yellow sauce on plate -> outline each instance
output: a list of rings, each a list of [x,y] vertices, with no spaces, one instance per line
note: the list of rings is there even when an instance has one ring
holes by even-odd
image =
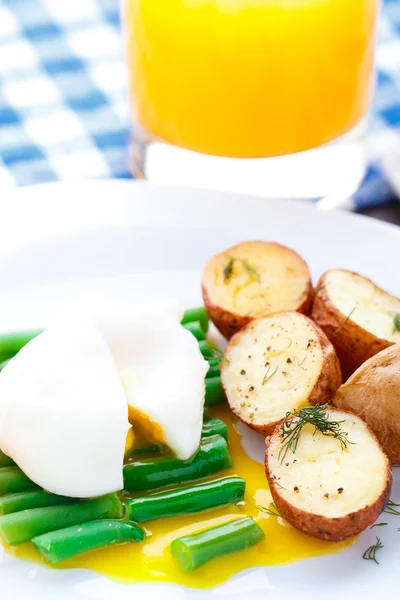
[[[219,473],[210,479],[236,474],[246,479],[246,492],[244,502],[237,506],[228,506],[210,510],[192,515],[149,521],[143,524],[148,534],[147,540],[143,543],[125,544],[91,552],[66,561],[52,568],[58,569],[77,568],[86,568],[112,579],[127,583],[144,582],[169,582],[199,588],[206,588],[222,583],[243,569],[258,566],[278,565],[302,559],[338,552],[350,545],[354,540],[338,543],[332,543],[309,537],[293,528],[279,517],[271,516],[263,511],[263,507],[268,508],[272,499],[265,476],[263,466],[250,458],[242,447],[240,434],[237,429],[236,420],[227,407],[212,409],[213,417],[221,418],[228,425],[230,450],[234,461],[234,467]],[[177,537],[195,532],[246,515],[252,516],[265,531],[266,537],[264,541],[246,550],[213,560],[190,574],[185,574],[173,560],[170,551],[170,544]],[[13,548],[5,545],[7,551],[20,558],[36,562],[42,562],[31,543]]]

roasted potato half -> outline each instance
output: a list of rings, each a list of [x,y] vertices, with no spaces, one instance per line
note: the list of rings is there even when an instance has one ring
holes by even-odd
[[[321,330],[307,317],[294,311],[285,311],[272,314],[252,321],[231,339],[225,351],[225,358],[221,366],[221,379],[231,410],[245,423],[253,429],[265,435],[271,434],[277,423],[284,418],[287,412],[311,403],[327,403],[341,384],[341,376],[339,363],[334,348]]]
[[[347,442],[344,447],[337,438],[324,435],[310,424],[306,424],[301,430],[296,448],[294,452],[289,448],[285,456],[285,440],[279,426],[268,440],[265,458],[266,472],[274,502],[284,519],[296,528],[309,535],[331,541],[340,541],[355,536],[374,523],[384,508],[390,495],[392,479],[389,461],[375,436],[366,423],[357,416],[331,407],[327,412],[328,420],[339,422],[340,430],[346,434]]]
[[[347,381],[337,392],[333,399],[333,405],[339,409],[344,409],[358,415],[364,419],[374,432],[392,464],[400,465],[400,345],[396,344],[386,348],[364,363]]]
[[[222,334],[228,339],[253,319],[281,310],[295,310],[304,314],[310,314],[313,292],[308,265],[295,251],[273,242],[250,241],[238,244],[211,258],[205,266],[202,281],[202,291],[205,305],[211,319]]]
[[[372,356],[394,343],[400,343],[400,299],[393,296],[379,288],[370,280],[356,273],[346,270],[334,269],[326,272],[320,279],[317,286],[311,317],[323,330],[334,346],[339,357],[344,381],[361,365]]]

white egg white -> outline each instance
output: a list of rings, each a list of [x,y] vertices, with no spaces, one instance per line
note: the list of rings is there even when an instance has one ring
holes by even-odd
[[[107,344],[97,329],[88,323],[76,325],[59,321],[25,346],[0,374],[0,446],[34,482],[53,493],[81,498],[96,496],[122,489],[123,485],[122,468],[126,436],[129,425],[126,399],[119,375]]]
[[[128,428],[128,406],[134,430],[145,423],[150,437],[165,444],[181,459],[187,459],[195,453],[200,442],[205,391],[204,381],[208,366],[201,354],[195,337],[180,325],[182,313],[175,301],[168,300],[138,305],[99,303],[98,299],[86,298],[63,309],[51,322],[44,332],[25,346],[0,374],[0,448],[15,461],[34,482],[53,493],[82,498],[95,496],[119,490],[123,487],[122,470],[124,450]]]
[[[208,369],[208,364],[201,355],[197,341],[192,334],[181,326],[182,312],[175,300],[168,299],[140,304],[100,304],[88,298],[69,308],[62,317],[63,322],[70,320],[75,322],[85,314],[85,320],[93,319],[107,343],[121,378],[132,415],[131,421],[135,429],[135,412],[149,420],[149,429],[157,432],[155,438],[159,437],[160,431],[162,440],[178,458],[185,459],[193,455],[198,447],[201,435],[205,390],[204,378]]]
[[[187,459],[195,453],[200,441],[202,426],[205,389],[205,377],[209,364],[203,359],[194,336],[180,325],[180,318],[174,322],[154,316],[150,321],[141,320],[131,321],[125,335],[126,344],[118,344],[116,356],[111,345],[110,349],[115,359],[124,386],[127,399],[132,414],[131,421],[135,427],[135,412],[146,417],[149,422],[150,430],[154,424],[157,439],[157,432],[161,429],[161,439],[179,459]]]

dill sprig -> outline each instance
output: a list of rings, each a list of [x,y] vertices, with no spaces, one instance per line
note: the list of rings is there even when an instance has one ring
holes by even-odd
[[[224,277],[224,283],[227,283],[232,275],[233,273],[234,260],[235,260],[232,256],[224,267],[223,271]]]
[[[224,357],[224,353],[222,349],[218,346],[212,342],[209,341],[208,343],[211,350],[216,358],[220,358],[222,360]]]
[[[295,302],[299,302],[307,296],[308,292],[308,288],[307,288],[296,298]]]
[[[327,410],[329,407],[329,403],[322,405],[306,406],[297,411],[289,412],[286,415],[280,426],[280,437],[282,442],[282,446],[279,453],[279,459],[283,462],[289,450],[294,454],[296,451],[297,447],[303,427],[308,424],[312,425],[315,429],[313,435],[318,431],[326,436],[333,437],[338,440],[343,450],[350,443],[347,437],[347,433],[342,431],[340,425],[345,421],[338,421],[330,420]]]
[[[396,516],[400,515],[400,511],[395,507],[400,507],[400,504],[398,504],[391,500],[389,500],[383,512],[388,513],[386,514],[396,515]]]
[[[245,259],[230,257],[223,269],[224,283],[227,283],[233,275],[233,270],[235,262],[239,262],[249,277],[255,281],[260,282],[260,277],[258,271]]]
[[[306,369],[302,366],[307,359],[307,357],[305,357],[300,363],[297,358],[297,362],[298,366],[299,367],[303,370],[305,371]]]
[[[265,507],[260,505],[256,505],[256,508],[262,512],[264,512],[271,516],[277,517],[281,517],[279,510],[275,504],[276,503],[270,502],[269,507]]]
[[[371,529],[375,527],[379,527],[386,526],[389,524],[385,522],[380,522],[382,523],[376,523],[369,528]]]
[[[367,560],[371,560],[375,562],[376,564],[380,564],[379,563],[376,557],[377,552],[384,547],[380,540],[380,538],[376,537],[376,544],[372,545],[365,551],[363,555],[363,559]]]
[[[275,375],[278,370],[278,366],[277,365],[275,369],[270,375],[271,366],[269,366],[267,371],[263,378],[262,385],[264,385]]]
[[[398,333],[400,333],[400,313],[396,313],[394,316],[393,321],[393,334]]]
[[[204,347],[204,355],[207,360],[216,360],[220,362],[223,360],[229,361],[224,358],[224,351],[217,345],[209,340],[203,342],[199,342],[203,350]]]
[[[355,305],[348,315],[346,317],[343,322],[333,333],[333,335],[337,335],[345,326],[348,321],[349,320],[356,309],[357,307],[357,305]]]
[[[258,281],[260,280],[259,274],[257,270],[249,264],[249,262],[245,259],[241,259],[241,262],[243,267],[249,276],[250,277],[255,280]]]

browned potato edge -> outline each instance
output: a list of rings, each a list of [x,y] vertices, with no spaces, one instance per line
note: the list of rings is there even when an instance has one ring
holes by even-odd
[[[341,312],[332,302],[326,290],[325,281],[328,272],[323,274],[317,283],[313,306],[311,313],[311,318],[323,331],[335,348],[340,363],[344,382],[348,379],[352,373],[367,360],[385,348],[393,344],[393,342],[379,338],[361,327]],[[359,274],[351,272],[355,275]]]

